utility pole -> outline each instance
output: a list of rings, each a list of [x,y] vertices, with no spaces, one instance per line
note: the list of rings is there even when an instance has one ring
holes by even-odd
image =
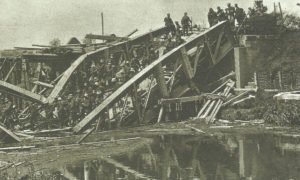
[[[104,21],[103,12],[101,12],[101,17],[102,31],[102,35],[104,35]]]

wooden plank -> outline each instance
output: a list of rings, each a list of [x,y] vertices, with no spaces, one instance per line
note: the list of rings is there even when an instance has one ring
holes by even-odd
[[[134,29],[134,30],[126,35],[127,39],[128,38],[134,34],[138,31],[138,29]]]
[[[101,160],[103,160],[108,163],[113,165],[117,168],[121,169],[126,172],[129,173],[135,177],[134,180],[135,178],[140,179],[151,179],[150,176],[148,176],[137,171],[132,169],[129,167],[111,158],[101,157]]]
[[[204,35],[210,31],[215,30],[219,28],[221,28],[226,25],[228,25],[226,21],[224,21],[214,26],[210,29],[198,35],[191,39],[187,42],[177,47],[160,57],[156,60],[154,61],[134,76],[115,91],[99,105],[93,110],[82,120],[72,129],[77,133],[94,120],[95,117],[105,110],[106,107],[109,106],[128,91],[134,83],[139,82],[150,74],[158,64],[162,63],[163,64],[167,62],[171,59],[173,59],[179,55],[180,55],[180,49],[185,46],[185,47],[189,47],[193,46],[198,42],[204,38]],[[62,77],[63,80],[57,84],[64,85],[64,81],[70,77],[69,76]],[[69,72],[72,73],[73,70]],[[79,63],[77,62],[75,61],[75,63]],[[56,96],[52,96],[52,98],[54,97]]]
[[[47,103],[47,99],[44,96],[40,95],[19,87],[6,82],[0,80],[0,91],[4,91],[3,90],[7,91],[7,92],[12,94],[19,95],[24,98],[26,98],[38,103],[42,104],[46,104]]]
[[[207,107],[212,101],[210,100],[208,100],[201,109],[197,115],[197,117],[200,117]],[[222,84],[213,91],[212,90],[212,94],[216,93],[217,92],[226,85],[229,81],[228,79],[227,81]]]
[[[215,118],[219,111],[223,103],[223,101],[222,100],[218,100],[218,101],[209,118],[207,121],[209,124],[209,122],[213,123],[215,120]],[[228,95],[230,91],[231,89],[232,91],[234,84],[235,86],[235,82],[230,82],[226,88],[225,89],[222,95],[228,97]]]
[[[160,104],[164,104],[177,103],[184,103],[188,102],[199,101],[203,99],[203,98],[214,99],[221,99],[225,98],[219,95],[209,93],[205,93],[197,96],[181,97],[177,98],[163,99],[163,97],[160,101]]]
[[[158,117],[157,123],[160,123],[162,119],[164,112],[164,106],[161,106]]]
[[[1,125],[0,126],[1,131],[8,135],[10,137],[15,141],[17,142],[21,142],[21,139],[17,136],[11,131],[7,129]]]
[[[49,88],[54,88],[54,85],[47,83],[39,81],[34,81],[33,83],[37,85],[43,86]]]
[[[251,92],[252,91],[247,91],[243,92],[240,94],[232,98],[224,103],[223,103],[222,107],[224,107],[233,102],[237,99]]]
[[[92,34],[88,34],[84,37],[90,39],[106,40],[108,41],[123,40],[128,40],[128,37],[120,37],[109,35],[98,35]]]
[[[35,146],[21,146],[17,147],[10,147],[0,148],[0,151],[9,151],[24,150],[29,150],[33,148],[35,148]]]

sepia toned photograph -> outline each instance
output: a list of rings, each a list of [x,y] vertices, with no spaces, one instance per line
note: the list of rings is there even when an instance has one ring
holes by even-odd
[[[0,0],[0,180],[300,180],[300,0],[26,0]]]

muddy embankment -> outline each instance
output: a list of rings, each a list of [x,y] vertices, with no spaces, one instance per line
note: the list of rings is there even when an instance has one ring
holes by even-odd
[[[246,120],[262,119],[266,122],[276,125],[286,125],[288,126],[300,124],[300,101],[278,101],[273,99],[273,96],[279,92],[266,92],[258,87],[258,91],[252,95],[256,95],[256,99],[251,99],[233,106],[222,109],[220,113],[220,118],[228,120]],[[262,72],[267,72],[271,77],[274,84],[275,82],[279,71],[282,75],[282,84],[282,89],[278,89],[279,91],[295,91],[299,90],[299,84],[300,66],[300,30],[288,30],[278,35],[277,40],[273,43],[272,47],[266,48],[269,50],[265,52],[266,57],[264,61],[260,61],[256,66],[257,73]]]

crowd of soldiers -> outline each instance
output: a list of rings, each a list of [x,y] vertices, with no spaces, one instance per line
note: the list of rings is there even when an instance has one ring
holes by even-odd
[[[215,11],[211,8],[209,9],[208,16],[208,21],[210,26],[212,26],[218,23],[219,22],[227,20],[234,26],[236,21],[238,25],[242,24],[242,23],[246,17],[246,14],[243,8],[240,8],[236,3],[234,7],[230,4],[232,3],[228,3],[226,8],[225,11],[218,6],[217,9],[217,11]]]
[[[2,108],[0,122],[9,128],[16,128],[16,125],[22,128],[39,129],[62,128],[68,126],[73,126],[86,116],[113,92],[128,80],[148,65],[154,60],[158,58],[158,51],[162,46],[165,50],[165,53],[183,42],[173,37],[166,39],[161,39],[158,45],[151,45],[146,53],[145,47],[132,48],[130,61],[126,58],[117,54],[110,54],[108,58],[101,58],[98,60],[91,61],[82,68],[80,68],[74,72],[67,86],[61,96],[56,98],[53,103],[44,105],[33,103],[29,104],[26,113],[28,115],[23,118],[19,118],[21,110],[13,109],[13,103],[9,98],[0,95],[0,97],[4,97],[2,105],[5,108]]]
[[[208,16],[208,20],[210,27],[218,23],[219,22],[227,20],[230,22],[233,27],[237,24],[237,26],[240,26],[246,19],[247,18],[251,18],[251,17],[264,14],[267,10],[267,7],[263,5],[262,0],[256,0],[254,6],[254,8],[249,7],[248,10],[247,15],[243,8],[239,7],[238,4],[235,4],[234,7],[229,3],[227,4],[227,8],[225,8],[225,11],[221,8],[218,6],[216,11],[211,8],[209,9]]]

